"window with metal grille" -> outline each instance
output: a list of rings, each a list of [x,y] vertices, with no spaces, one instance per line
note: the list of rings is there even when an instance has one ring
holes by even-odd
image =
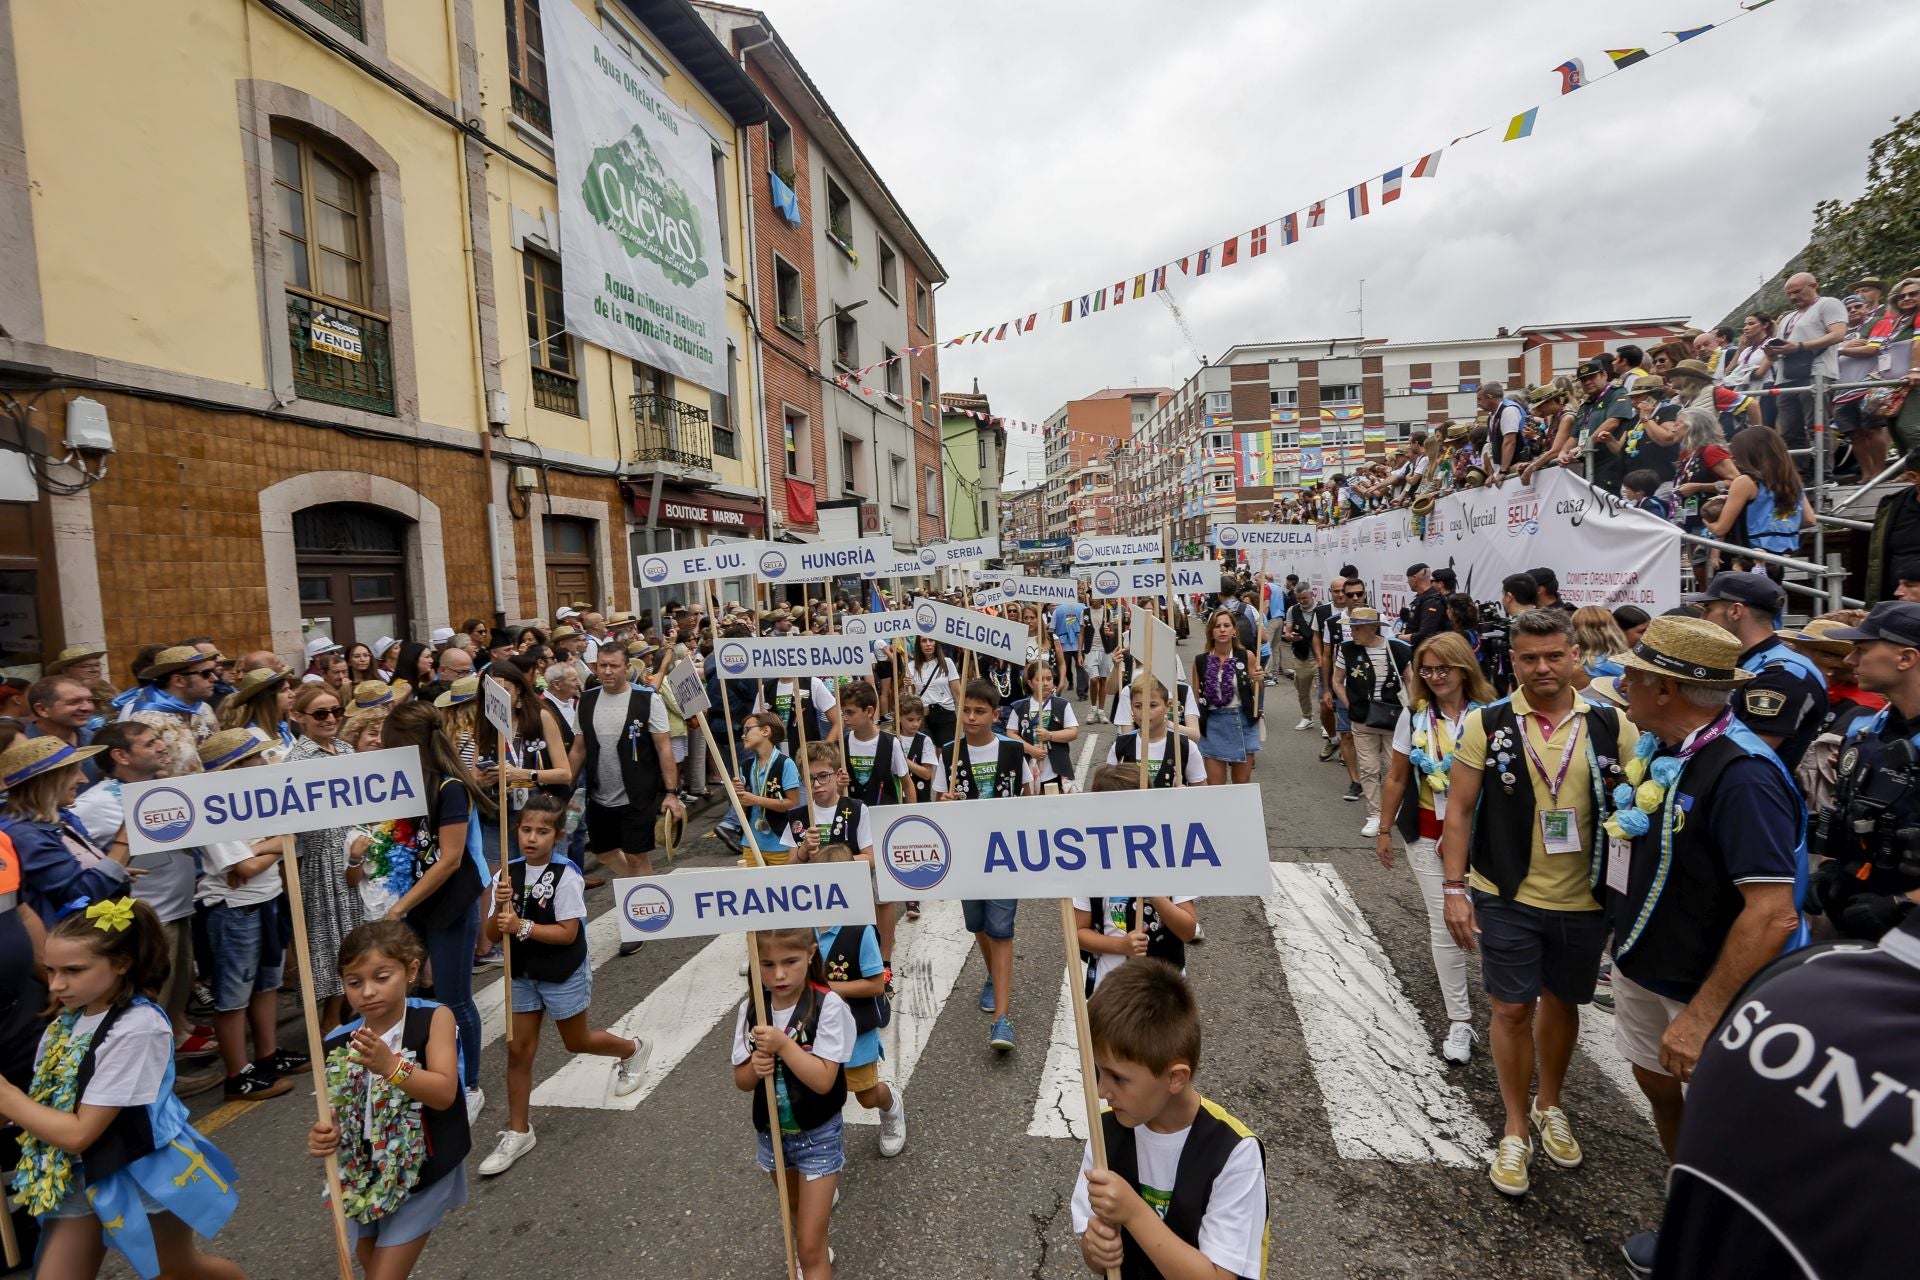
[[[511,105],[514,112],[549,135],[552,130],[550,103],[539,0],[506,0]]]
[[[536,407],[581,417],[578,386],[570,337],[566,331],[561,264],[556,260],[529,250],[522,250],[526,314]]]

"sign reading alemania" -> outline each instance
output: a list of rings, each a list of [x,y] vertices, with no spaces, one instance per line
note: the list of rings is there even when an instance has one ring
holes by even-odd
[[[569,332],[717,391],[728,390],[719,215],[713,192],[712,144],[705,129],[670,102],[571,4],[544,5],[542,14],[551,101],[560,210],[566,327]]]

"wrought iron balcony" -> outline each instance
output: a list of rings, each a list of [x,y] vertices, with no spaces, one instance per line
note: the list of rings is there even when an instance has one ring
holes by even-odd
[[[394,416],[395,412],[390,323],[385,317],[354,307],[325,301],[291,289],[287,290],[288,328],[296,393],[299,397]]]
[[[365,39],[363,4],[361,0],[303,0],[307,7],[325,16],[336,25],[357,39]]]
[[[639,438],[632,457],[635,463],[663,463],[710,472],[715,468],[710,413],[705,409],[660,394],[636,394],[630,398]]]
[[[532,370],[532,382],[535,407],[576,417],[583,416],[581,411],[578,378],[536,366]]]

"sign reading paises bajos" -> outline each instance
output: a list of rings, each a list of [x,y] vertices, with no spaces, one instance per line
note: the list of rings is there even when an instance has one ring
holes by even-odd
[[[1272,891],[1271,873],[1258,785],[1243,785],[1048,795],[987,801],[891,806],[874,811],[876,894],[879,901],[1144,895],[1251,896]]]
[[[871,639],[864,636],[819,636],[722,638],[715,652],[718,675],[727,679],[750,679],[871,674],[872,659]]]
[[[122,792],[130,852],[134,856],[205,844],[348,826],[423,814],[429,809],[417,751],[406,747],[379,751],[322,757],[278,765],[239,768],[130,785]]]
[[[640,941],[789,928],[873,924],[872,874],[867,864],[856,862],[795,864],[766,868],[687,871],[668,876],[621,878],[612,883],[622,941]]]

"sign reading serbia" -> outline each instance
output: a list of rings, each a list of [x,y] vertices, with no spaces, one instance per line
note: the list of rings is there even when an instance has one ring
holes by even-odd
[[[766,637],[722,638],[716,653],[717,672],[725,679],[762,679],[772,677],[863,675],[871,674],[871,640],[864,636]]]
[[[171,778],[126,787],[123,796],[130,853],[135,856],[221,841],[242,840],[354,825],[423,814],[429,809],[416,750],[398,748]]]
[[[1199,896],[1251,896],[1271,892],[1271,873],[1258,785],[1242,785],[1035,796],[994,801],[891,806],[875,811],[877,900],[884,902],[931,899],[1045,898],[1187,894]]]
[[[1010,623],[976,610],[957,607],[929,598],[915,598],[912,609],[916,634],[930,636],[942,642],[1017,663],[1025,662],[1025,647],[1029,632],[1025,625]]]
[[[766,868],[687,871],[668,876],[619,878],[613,884],[622,941],[639,941],[776,929],[874,923],[872,875],[866,864],[857,862],[796,864]]]
[[[636,562],[641,584],[649,588],[714,578],[740,576],[754,572],[759,552],[770,544],[755,542],[733,542],[686,550],[657,552],[638,556]]]
[[[754,572],[765,582],[801,582],[820,581],[842,575],[854,576],[878,573],[896,557],[891,541],[882,537],[829,543],[761,544],[753,565]]]

